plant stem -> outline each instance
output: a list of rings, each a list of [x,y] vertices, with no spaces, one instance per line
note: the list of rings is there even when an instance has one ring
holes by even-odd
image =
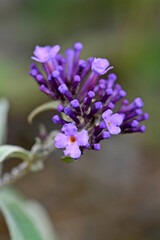
[[[38,138],[37,138],[36,142],[31,149],[31,151],[30,152],[32,157],[31,158],[29,161],[25,161],[19,164],[19,165],[12,169],[10,173],[5,173],[2,175],[1,173],[0,180],[0,188],[11,184],[14,183],[28,173],[28,172],[33,171],[37,171],[41,169],[39,166],[39,163],[42,167],[45,159],[55,150],[54,145],[54,139],[58,132],[56,131],[54,131],[50,133],[43,142]]]
[[[29,170],[29,164],[27,162],[23,162],[16,167],[12,169],[10,173],[5,173],[0,180],[0,188],[5,186],[8,185],[9,185],[15,182],[26,174]]]

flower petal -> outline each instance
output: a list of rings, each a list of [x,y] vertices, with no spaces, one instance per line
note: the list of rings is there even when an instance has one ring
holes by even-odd
[[[35,60],[35,61],[43,63],[45,61],[41,59],[33,56],[33,57],[30,58],[34,60]]]
[[[123,121],[123,116],[120,114],[117,113],[113,114],[110,118],[110,120],[111,124],[119,126],[119,124],[120,126]]]
[[[88,133],[86,130],[82,130],[82,131],[77,133],[75,137],[76,137],[76,141],[79,146],[86,146],[88,143],[89,138]]]
[[[65,133],[65,135],[71,137],[71,136],[75,136],[77,132],[77,127],[72,123],[67,123],[69,124],[66,124],[62,127],[61,131]]]
[[[111,132],[109,133],[115,135],[120,133],[121,132],[121,128],[114,125],[110,125],[110,126],[107,124],[108,131]]]
[[[103,112],[102,117],[106,123],[106,120],[108,122],[112,113],[113,113],[111,109],[106,110],[105,112]]]
[[[73,158],[77,159],[81,156],[81,152],[78,145],[76,144],[78,143],[73,143],[69,145],[66,147],[66,150],[64,150],[64,154],[67,155],[68,155]]]
[[[36,46],[35,50],[34,51],[34,55],[38,58],[42,60],[48,56],[50,52],[51,48],[50,46],[40,47],[41,46]]]
[[[60,49],[60,46],[58,45],[54,45],[56,46],[51,47],[50,51],[50,55],[54,58],[56,56]]]
[[[60,50],[60,46],[58,45],[56,45],[52,47],[48,46],[43,47],[37,46],[36,47],[34,51],[35,58],[33,55],[32,59],[39,62],[46,62],[55,57],[59,50]]]
[[[107,59],[99,58],[94,58],[94,60],[92,64],[92,70],[98,74],[98,75],[102,75],[106,73],[107,71],[107,69],[109,65],[109,61]]]
[[[68,137],[61,133],[60,133],[56,135],[55,140],[55,146],[58,148],[65,148],[69,143],[69,137]]]

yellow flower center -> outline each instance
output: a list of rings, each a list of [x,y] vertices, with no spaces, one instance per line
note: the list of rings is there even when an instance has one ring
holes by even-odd
[[[75,143],[76,142],[76,138],[73,136],[71,137],[70,138],[70,143]]]
[[[108,123],[109,127],[111,124],[109,120]]]

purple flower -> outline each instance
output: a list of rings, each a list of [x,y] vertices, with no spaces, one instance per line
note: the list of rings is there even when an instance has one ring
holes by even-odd
[[[55,146],[58,148],[66,148],[64,154],[76,159],[79,158],[86,148],[90,150],[100,150],[102,141],[110,139],[111,134],[145,132],[145,126],[140,124],[141,122],[148,119],[148,113],[143,114],[142,109],[144,105],[142,99],[138,97],[131,103],[126,99],[124,99],[127,93],[122,88],[120,84],[116,84],[117,76],[113,73],[109,73],[105,79],[101,77],[114,67],[109,67],[109,63],[107,59],[97,58],[90,58],[86,61],[80,58],[80,54],[83,48],[82,44],[78,42],[74,44],[73,49],[67,49],[64,56],[57,54],[60,48],[58,45],[51,47],[48,46],[42,47],[37,46],[34,52],[35,56],[33,59],[42,63],[43,74],[36,64],[31,64],[30,69],[30,75],[35,79],[39,86],[41,91],[47,95],[52,99],[61,102],[57,108],[57,114],[52,119],[55,124],[61,124],[62,126],[61,133],[58,134],[55,139]]]
[[[55,138],[55,146],[58,148],[66,148],[66,150],[64,150],[64,154],[76,159],[78,159],[81,155],[81,151],[79,147],[81,146],[84,147],[88,145],[89,144],[88,142],[89,138],[88,133],[86,130],[82,130],[81,132],[77,132],[77,128],[73,123],[69,123],[64,125],[61,130],[64,133],[59,133]]]
[[[36,47],[34,51],[35,58],[34,56],[32,57],[31,58],[36,61],[39,62],[44,63],[50,60],[56,56],[60,49],[60,46],[58,45],[56,45],[52,47],[48,46],[43,47],[37,46]]]
[[[121,115],[117,113],[113,114],[113,111],[109,109],[107,110],[102,114],[102,118],[104,119],[106,125],[109,132],[114,135],[119,134],[121,132],[121,128],[119,127],[122,123],[123,122],[123,118],[122,115]]]
[[[108,71],[114,67],[110,67],[109,69],[109,61],[106,59],[98,58],[94,58],[94,60],[92,64],[92,70],[99,75],[104,75]]]

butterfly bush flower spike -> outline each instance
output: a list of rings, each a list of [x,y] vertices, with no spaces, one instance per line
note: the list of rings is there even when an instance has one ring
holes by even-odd
[[[121,85],[116,83],[117,77],[114,73],[110,72],[113,68],[107,59],[101,58],[93,58],[91,57],[86,60],[80,59],[80,54],[83,48],[82,43],[74,43],[73,49],[67,49],[64,56],[58,53],[60,49],[60,45],[41,47],[38,46],[35,48],[33,60],[42,63],[42,69],[39,69],[33,62],[30,67],[30,74],[38,84],[40,88],[40,90],[53,100],[58,100],[60,103],[57,109],[57,114],[52,119],[54,124],[59,124],[62,126],[61,131],[55,138],[55,147],[64,149],[64,155],[77,159],[85,152],[85,149],[92,150],[101,150],[101,142],[108,139],[113,135],[140,132],[145,132],[145,126],[140,124],[141,122],[148,119],[148,114],[142,112],[142,108],[144,105],[142,99],[138,97],[131,103],[125,98],[127,93],[122,89]]]

